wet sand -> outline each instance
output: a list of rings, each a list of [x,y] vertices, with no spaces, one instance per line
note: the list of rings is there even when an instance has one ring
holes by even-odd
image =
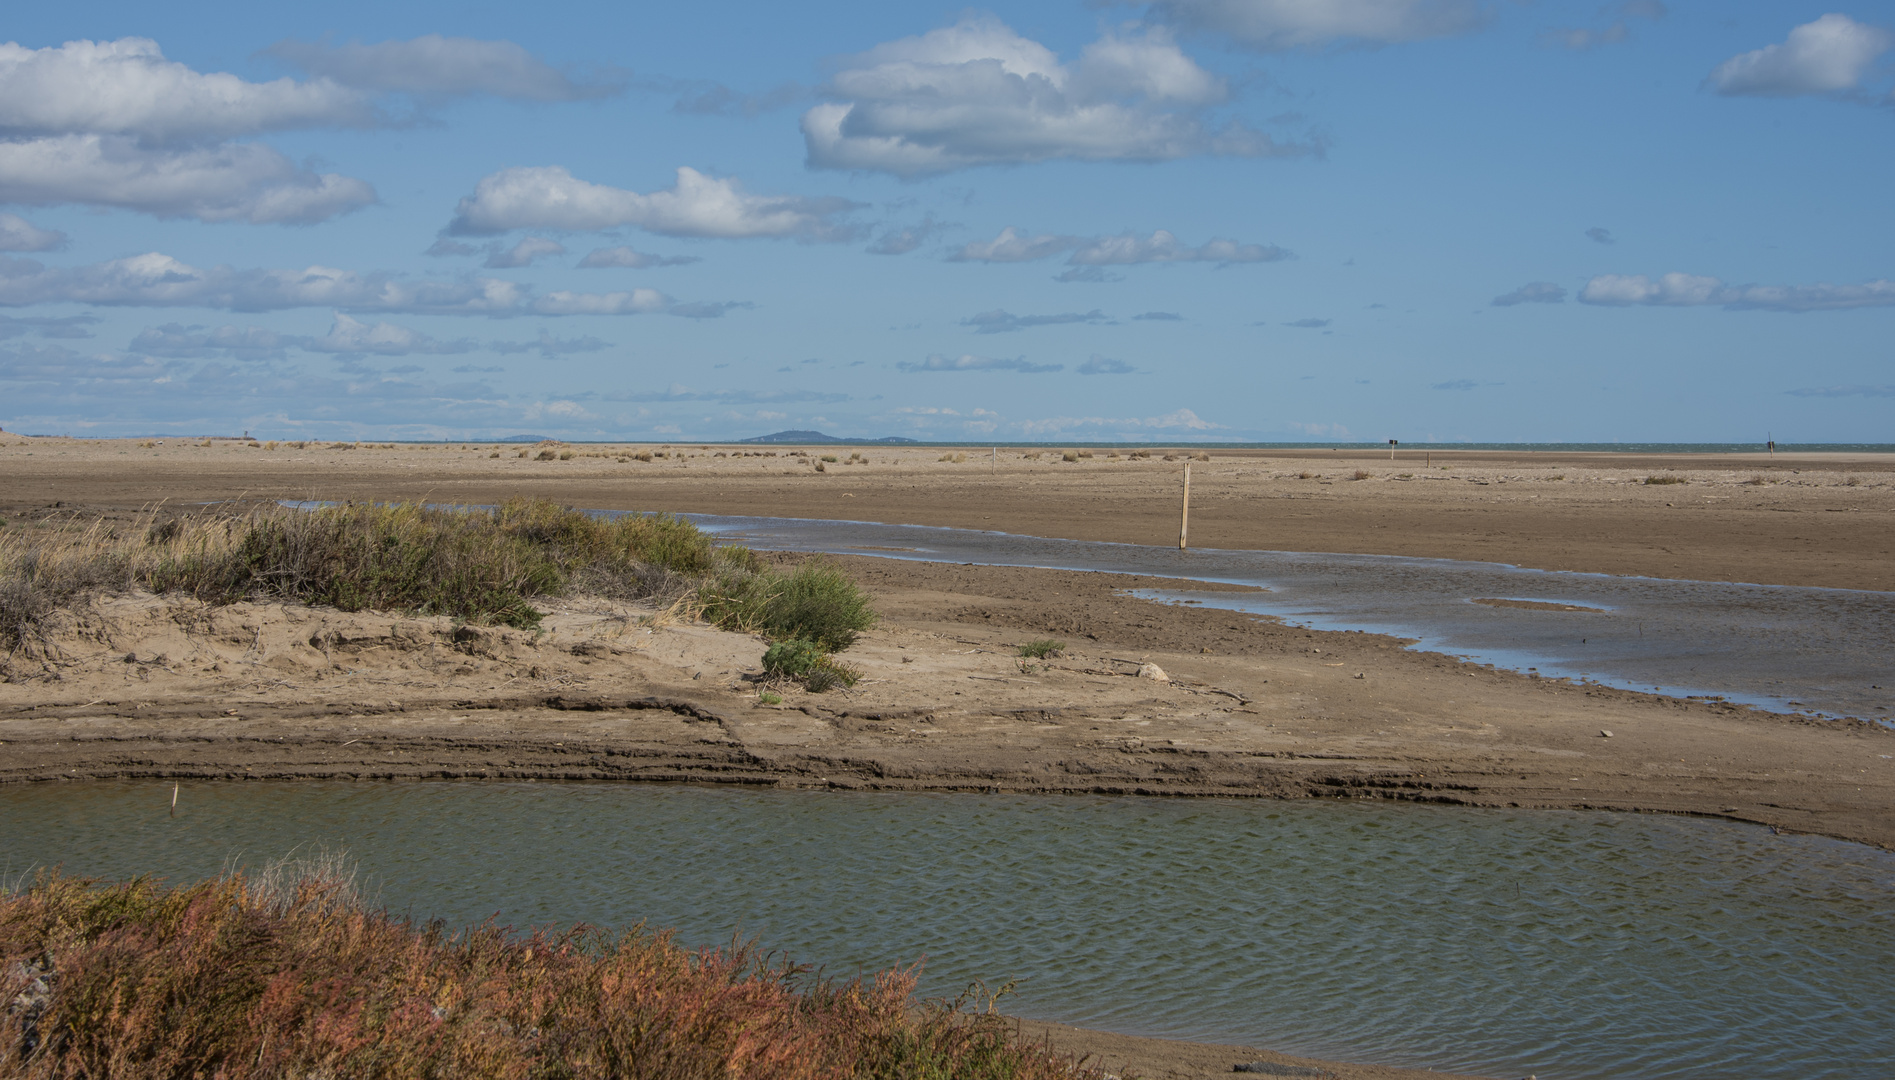
[[[666,780],[853,788],[1402,799],[1493,806],[1601,808],[1714,815],[1895,848],[1895,731],[1496,672],[1371,634],[1309,632],[1233,612],[1151,604],[1123,591],[1177,584],[1157,578],[846,558],[839,560],[872,591],[885,622],[845,657],[867,676],[855,691],[759,701],[760,642],[617,605],[561,604],[540,636],[400,616],[245,603],[218,609],[146,597],[103,601],[69,618],[56,653],[0,685],[0,782],[92,777],[522,777]],[[1214,453],[1193,465],[1192,537],[1199,545],[1494,559],[1547,568],[1874,589],[1895,589],[1895,463],[1879,459],[1616,459],[1546,455],[1457,455],[1446,470],[1373,456]],[[525,494],[588,507],[863,519],[986,528],[1072,538],[1175,544],[1179,461],[1051,458],[940,462],[941,450],[854,448],[872,463],[814,468],[810,457],[723,457],[734,448],[692,449],[647,463],[589,446],[569,461],[520,459],[517,447],[370,450],[1,440],[0,516],[95,510],[127,517],[157,500],[188,503],[238,497],[413,498],[482,503]],[[1085,1046],[1154,1075],[1206,1075],[1266,1056],[1099,1035]],[[1044,636],[1069,643],[1048,662],[1018,658],[1017,644]],[[1401,1075],[1326,1065],[1342,1076]]]

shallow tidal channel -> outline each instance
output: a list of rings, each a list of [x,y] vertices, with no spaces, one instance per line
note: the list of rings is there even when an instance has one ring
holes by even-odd
[[[1455,655],[1507,669],[1679,696],[1712,697],[1784,711],[1895,722],[1895,593],[1649,578],[1527,569],[1499,563],[1373,555],[1176,548],[1032,537],[988,531],[844,521],[687,515],[708,531],[759,549],[850,554],[928,561],[1137,574],[1258,586],[1261,593],[1153,591],[1147,599],[1235,609],[1321,630],[1359,630],[1413,639],[1415,648]]]
[[[170,783],[123,781],[0,787],[0,866],[13,884],[36,865],[113,879],[147,872],[178,883],[324,846],[352,854],[376,899],[399,913],[469,923],[675,927],[682,942],[720,946],[740,934],[839,976],[925,960],[927,992],[951,996],[971,981],[1021,980],[1002,1006],[1009,1012],[1135,1034],[1260,1044],[1299,1054],[1552,1080],[1850,1078],[1895,1074],[1895,855],[1858,845],[1725,822],[1652,815],[1236,800],[864,793],[532,782],[208,782],[184,786],[172,819]]]

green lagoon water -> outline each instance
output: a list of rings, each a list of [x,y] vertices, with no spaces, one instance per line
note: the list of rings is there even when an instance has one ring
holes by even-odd
[[[16,785],[0,789],[0,865],[14,878],[38,864],[109,878],[147,872],[184,882],[321,844],[348,850],[385,905],[417,917],[527,925],[666,925],[691,944],[724,944],[738,933],[838,975],[925,960],[929,992],[951,994],[972,980],[1021,980],[1009,1010],[1130,1033],[1261,1044],[1300,1053],[1548,1080],[1895,1077],[1895,856],[1857,845],[1720,822],[1647,815],[1262,801],[758,791],[682,786],[533,783],[321,782],[188,784],[169,819],[170,784],[146,782]]]

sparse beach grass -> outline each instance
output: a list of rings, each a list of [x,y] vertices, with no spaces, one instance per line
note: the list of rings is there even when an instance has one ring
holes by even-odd
[[[1021,1080],[1100,1075],[1015,1036],[1010,1020],[964,1003],[917,1002],[912,968],[845,982],[821,979],[746,945],[693,951],[641,926],[615,933],[582,927],[521,933],[489,925],[452,933],[440,922],[420,925],[359,903],[346,875],[274,881],[235,876],[173,889],[144,878],[106,885],[45,873],[25,891],[0,896],[0,995],[15,1006],[0,1013],[0,1073],[25,1078],[108,1076],[129,1080],[211,1075],[233,1080],[269,1077],[601,1077],[725,1080],[730,1077]]]
[[[130,528],[76,520],[0,529],[0,644],[11,654],[33,639],[46,615],[98,595],[142,590],[185,595],[216,604],[256,598],[330,605],[348,611],[375,609],[450,616],[474,623],[531,627],[541,619],[534,600],[576,594],[668,601],[725,628],[819,641],[830,652],[845,648],[875,620],[866,596],[841,572],[818,561],[778,571],[741,546],[717,546],[689,521],[661,514],[600,517],[539,500],[515,499],[491,510],[426,508],[417,503],[351,503],[301,510],[269,505],[244,513],[210,512]]]

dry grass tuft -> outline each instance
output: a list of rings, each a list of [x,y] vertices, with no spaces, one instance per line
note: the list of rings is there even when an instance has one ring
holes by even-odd
[[[917,1003],[914,968],[841,983],[813,977],[804,969],[774,963],[752,946],[690,951],[641,926],[616,934],[588,928],[520,934],[488,924],[452,934],[441,922],[419,925],[360,904],[331,877],[263,880],[236,876],[174,890],[144,879],[109,886],[45,873],[24,893],[0,896],[0,999],[17,1003],[0,1015],[0,1074],[25,1080],[108,1076],[124,1080],[304,1078],[573,1077],[648,1080],[928,1080],[1046,1080],[1103,1075],[1017,1038],[1005,1018],[958,1002]]]

